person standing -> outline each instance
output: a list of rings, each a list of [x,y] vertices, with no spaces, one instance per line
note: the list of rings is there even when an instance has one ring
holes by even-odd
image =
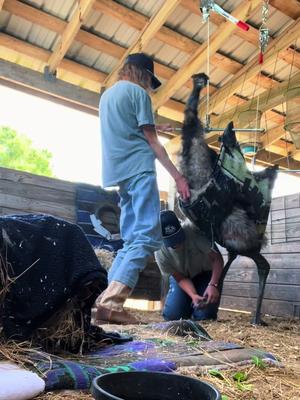
[[[181,225],[176,215],[173,211],[167,210],[161,212],[161,224],[163,241],[163,245],[161,249],[155,252],[155,259],[163,275],[169,276],[169,287],[163,309],[163,315],[164,319],[169,320],[188,319],[191,317],[196,320],[211,319],[217,319],[218,308],[220,299],[219,286],[219,282],[222,272],[224,266],[223,259],[216,247],[212,248],[208,240],[197,227],[187,220]]]
[[[138,281],[139,273],[145,268],[148,258],[161,247],[162,243],[160,224],[160,202],[155,169],[155,157],[159,160],[175,181],[179,194],[183,200],[187,200],[191,194],[186,180],[169,158],[165,149],[158,140],[153,116],[151,100],[149,92],[159,87],[161,83],[154,74],[154,67],[153,60],[144,53],[136,53],[128,56],[119,73],[119,80],[101,96],[99,109],[100,115],[102,146],[102,171],[104,188],[118,186],[121,212],[120,223],[120,232],[124,243],[123,248],[119,250],[108,274],[108,287],[96,301],[95,323],[107,322],[126,324],[139,322],[123,308],[124,302],[129,296]]]

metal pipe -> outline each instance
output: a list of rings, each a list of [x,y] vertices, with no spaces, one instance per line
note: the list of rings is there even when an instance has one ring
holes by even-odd
[[[243,132],[261,132],[261,133],[265,132],[265,129],[261,128],[257,129],[253,128],[233,128],[232,130],[236,132],[236,131]],[[226,129],[224,128],[204,128],[205,132],[219,131],[222,132]],[[176,128],[172,129],[175,131],[182,131],[182,128]]]

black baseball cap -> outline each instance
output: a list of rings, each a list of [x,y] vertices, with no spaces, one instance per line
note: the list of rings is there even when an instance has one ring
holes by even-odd
[[[151,84],[152,89],[154,89],[158,88],[161,84],[161,83],[154,74],[154,64],[152,58],[147,55],[144,53],[133,53],[135,54],[131,54],[125,59],[125,64],[130,63],[135,64],[141,68],[145,69],[151,76],[152,79]]]
[[[176,215],[173,211],[169,210],[164,210],[166,211],[161,211],[160,216],[161,222],[162,234],[163,242],[166,247],[174,247],[181,243],[185,240],[185,234],[178,219]]]

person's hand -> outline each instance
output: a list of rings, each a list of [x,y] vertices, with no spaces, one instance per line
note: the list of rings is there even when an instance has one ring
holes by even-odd
[[[190,197],[190,190],[187,181],[183,175],[179,175],[179,177],[175,180],[176,184],[177,190],[180,196],[183,200],[183,201],[187,201]]]
[[[171,124],[157,124],[159,125],[155,125],[155,127],[157,131],[168,132],[172,132],[173,130],[173,128]]]
[[[220,295],[219,292],[218,288],[217,288],[213,286],[207,286],[207,287],[203,295],[203,296],[207,298],[207,304],[216,303],[218,300]]]
[[[207,298],[205,296],[201,296],[197,294],[192,296],[192,303],[195,310],[205,307],[207,303]]]

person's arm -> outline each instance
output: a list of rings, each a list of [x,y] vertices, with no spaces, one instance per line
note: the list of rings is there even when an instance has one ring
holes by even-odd
[[[199,296],[193,283],[191,279],[186,277],[180,273],[179,272],[175,272],[171,274],[174,277],[178,284],[181,289],[191,298],[192,302],[195,307],[198,307],[200,303],[202,303],[205,299],[204,297],[200,296]]]
[[[220,253],[213,250],[211,250],[209,254],[209,256],[212,266],[212,274],[211,279],[203,295],[203,296],[207,298],[206,302],[208,304],[212,303],[216,303],[219,299],[220,294],[217,286],[218,286],[220,278],[222,273],[223,267],[224,266],[223,259]]]
[[[181,197],[184,201],[188,200],[190,196],[190,192],[188,184],[186,180],[182,174],[178,170],[172,162],[169,157],[163,145],[159,141],[154,125],[144,125],[142,128],[146,139],[151,147],[155,155],[159,161],[172,177],[175,181],[177,189]]]

